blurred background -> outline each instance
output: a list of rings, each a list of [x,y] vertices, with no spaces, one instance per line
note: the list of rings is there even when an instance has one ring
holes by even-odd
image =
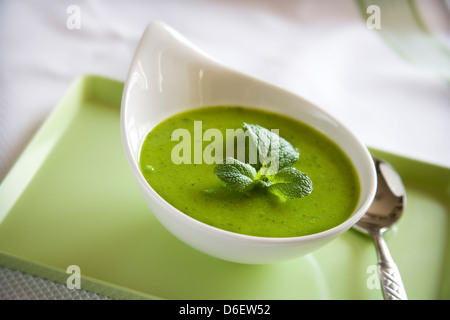
[[[166,1],[70,0],[0,0],[0,182],[4,178],[42,123],[52,111],[75,78],[85,74],[96,74],[120,80],[125,79],[134,50],[147,23],[153,20],[161,20],[177,30],[205,52],[227,65],[291,91],[324,108],[354,131],[366,145],[450,168],[450,2],[443,0],[397,0],[393,1],[347,0],[170,0]]]

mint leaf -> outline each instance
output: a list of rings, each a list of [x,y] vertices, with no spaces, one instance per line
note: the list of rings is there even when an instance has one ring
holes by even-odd
[[[256,170],[250,165],[230,157],[228,157],[221,163],[216,165],[213,172],[217,175],[219,179],[226,183],[227,187],[233,190],[240,191],[247,191],[251,188],[256,176]]]
[[[304,173],[292,167],[288,167],[282,169],[272,176],[265,176],[272,184],[268,188],[269,191],[284,200],[290,199],[299,198],[309,195],[313,190],[312,186],[312,182],[306,173]]]
[[[292,166],[299,158],[299,152],[286,140],[275,133],[265,128],[255,124],[251,124],[243,123],[243,127],[247,132],[251,140],[250,143],[254,145],[250,148],[256,148],[258,156],[258,163],[252,164],[258,172],[263,166],[271,161],[277,161],[277,169],[280,170],[286,167]]]
[[[257,162],[255,163],[245,163],[230,157],[228,157],[215,167],[214,172],[226,185],[229,189],[242,192],[246,192],[253,189],[264,188],[270,192],[283,200],[299,198],[309,195],[313,190],[312,183],[307,174],[300,171],[291,166],[299,159],[299,152],[287,141],[279,136],[277,132],[273,132],[258,125],[244,123],[243,125],[250,140],[246,153],[245,162]],[[249,152],[256,152],[257,158],[253,153],[251,157]]]

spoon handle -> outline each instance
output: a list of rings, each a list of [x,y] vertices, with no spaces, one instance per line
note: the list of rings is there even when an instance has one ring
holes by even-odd
[[[394,262],[391,256],[387,246],[384,240],[380,234],[373,234],[374,239],[378,254],[378,269],[382,288],[383,294],[385,300],[408,300],[404,286],[397,266]]]

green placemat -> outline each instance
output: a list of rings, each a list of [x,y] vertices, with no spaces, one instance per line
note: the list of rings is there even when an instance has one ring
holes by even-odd
[[[79,78],[30,143],[0,187],[0,264],[65,284],[70,274],[65,273],[69,265],[78,265],[81,271],[81,288],[120,299],[151,298],[174,299],[382,299],[382,294],[377,284],[374,266],[377,261],[375,249],[371,239],[353,230],[312,254],[291,261],[267,265],[244,265],[222,261],[199,252],[178,240],[162,227],[147,208],[125,159],[120,134],[119,113],[123,83],[94,76]],[[450,170],[375,150],[370,150],[375,154],[383,157],[397,168],[405,181],[408,197],[408,202],[403,218],[395,229],[387,233],[385,237],[392,254],[401,271],[409,299],[448,299],[450,295],[448,250]]]

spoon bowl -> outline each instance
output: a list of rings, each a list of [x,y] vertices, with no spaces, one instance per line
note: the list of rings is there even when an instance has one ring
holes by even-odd
[[[404,186],[400,177],[393,167],[385,161],[374,157],[373,159],[377,173],[377,191],[373,203],[365,214],[354,226],[355,229],[369,234],[373,237],[378,253],[378,269],[384,297],[387,300],[406,300],[407,296],[401,278],[398,268],[394,262],[382,237],[383,233],[395,225],[402,215],[406,202],[406,194]]]

